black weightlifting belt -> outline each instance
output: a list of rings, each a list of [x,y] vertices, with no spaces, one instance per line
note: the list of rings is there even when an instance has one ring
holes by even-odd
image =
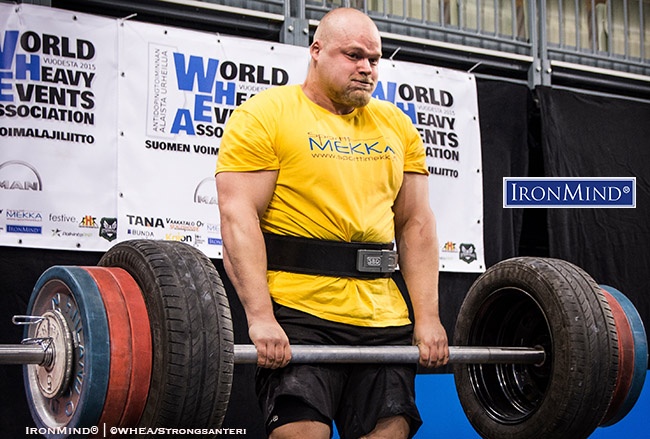
[[[397,267],[397,253],[393,249],[393,243],[376,243],[331,241],[264,233],[264,237],[266,246],[268,269],[306,274],[316,274],[329,276],[368,279],[390,277]]]

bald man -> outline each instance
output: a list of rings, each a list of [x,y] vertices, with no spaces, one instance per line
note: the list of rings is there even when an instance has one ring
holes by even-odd
[[[304,84],[275,87],[260,93],[237,108],[229,120],[221,144],[216,173],[225,267],[246,312],[250,337],[258,352],[256,388],[270,438],[329,439],[334,421],[342,438],[412,438],[422,422],[415,403],[414,386],[416,365],[291,364],[291,345],[418,345],[422,367],[437,367],[448,362],[447,338],[438,313],[438,246],[435,217],[429,205],[427,170],[422,140],[408,117],[392,104],[371,97],[377,83],[379,61],[382,55],[380,34],[372,19],[356,9],[338,8],[323,16],[310,47],[310,64]],[[413,309],[413,323],[410,319],[406,300],[391,277],[398,257]]]

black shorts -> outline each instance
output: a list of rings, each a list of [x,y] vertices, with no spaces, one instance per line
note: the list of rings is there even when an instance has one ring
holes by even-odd
[[[256,377],[256,391],[265,419],[267,433],[284,424],[302,420],[313,420],[331,425],[335,422],[341,438],[357,438],[370,432],[374,429],[379,419],[400,415],[405,417],[410,423],[410,438],[414,435],[422,423],[415,401],[415,376],[418,365],[344,364],[290,364],[286,367],[278,369],[257,368]],[[275,305],[276,318],[287,334],[291,344],[336,345],[410,345],[412,340],[412,325],[382,328],[362,327],[328,321],[290,308]]]

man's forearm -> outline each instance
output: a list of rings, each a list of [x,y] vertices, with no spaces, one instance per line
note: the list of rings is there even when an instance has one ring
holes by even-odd
[[[266,275],[266,254],[262,234],[258,227],[248,226],[239,222],[228,222],[229,226],[222,229],[222,235],[224,239],[224,264],[227,273],[241,301],[249,321],[258,318],[267,318],[272,316],[272,308]]]
[[[413,307],[415,319],[421,322],[432,318],[439,319],[438,306],[439,254],[437,237],[433,225],[425,225],[421,227],[410,227],[407,224],[398,241],[398,246],[400,269],[404,278]]]

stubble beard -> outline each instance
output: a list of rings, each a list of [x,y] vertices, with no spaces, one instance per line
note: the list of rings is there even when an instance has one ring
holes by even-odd
[[[351,93],[350,92],[349,97],[350,103],[353,107],[358,108],[366,106],[370,102],[371,98],[371,94],[369,92],[355,91]]]
[[[374,88],[373,86],[371,90],[366,90],[355,88],[346,90],[339,94],[339,102],[347,106],[358,108],[366,106],[370,102]]]

